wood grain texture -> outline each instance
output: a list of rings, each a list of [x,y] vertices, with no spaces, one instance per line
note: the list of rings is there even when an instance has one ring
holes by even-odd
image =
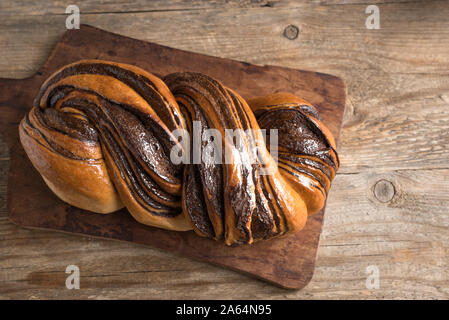
[[[186,2],[179,10],[152,12],[110,13],[111,7],[86,3],[80,10],[98,12],[81,16],[81,21],[110,31],[183,49],[261,64],[272,64],[333,74],[345,79],[349,96],[339,149],[342,165],[330,193],[314,277],[307,287],[298,292],[286,291],[239,274],[159,251],[107,241],[95,240],[17,228],[6,220],[6,177],[9,157],[5,142],[0,143],[0,297],[51,298],[261,298],[287,299],[352,298],[449,298],[449,223],[448,219],[449,161],[449,3],[445,1],[425,1],[326,1],[327,5],[305,1],[277,2],[272,6],[244,6],[214,2],[209,8],[195,10]],[[24,78],[38,70],[65,29],[65,2],[53,7],[53,14],[45,13],[48,8],[36,8],[34,13],[22,5],[9,15],[2,7],[0,25],[0,77]],[[78,263],[85,278],[80,290],[64,289],[65,266]],[[380,6],[381,30],[365,30],[365,6],[375,2]],[[393,183],[395,194],[391,201],[384,203],[375,198],[373,189],[377,182],[384,179]],[[370,290],[365,287],[368,265],[378,265],[380,273],[380,290]],[[297,25],[301,32],[296,40],[288,40],[281,34],[288,24]],[[177,1],[163,1],[169,6],[178,5]],[[1,1],[12,7],[16,1]]]

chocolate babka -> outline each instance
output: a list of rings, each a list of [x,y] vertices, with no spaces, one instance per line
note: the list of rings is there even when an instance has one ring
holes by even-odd
[[[339,166],[334,139],[311,104],[289,93],[278,93],[245,101],[239,94],[204,74],[188,72],[169,74],[162,80],[152,74],[134,66],[98,60],[83,60],[61,68],[45,81],[35,99],[33,107],[20,124],[19,129],[21,142],[29,158],[51,190],[64,201],[74,206],[97,213],[110,213],[125,207],[138,222],[148,225],[178,231],[194,230],[198,235],[233,244],[249,243],[294,232],[303,228],[309,215],[319,212],[323,208],[331,182]]]

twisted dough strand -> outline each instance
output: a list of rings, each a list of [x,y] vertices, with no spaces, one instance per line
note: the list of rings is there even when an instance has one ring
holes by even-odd
[[[190,72],[170,74],[162,80],[138,67],[99,60],[83,60],[64,67],[52,75],[42,86],[34,102],[33,108],[22,121],[19,128],[21,142],[28,156],[51,190],[63,200],[75,206],[98,213],[111,213],[125,206],[134,218],[141,223],[166,229],[182,231],[193,229],[198,235],[216,239],[227,244],[246,243],[278,236],[300,230],[306,224],[307,216],[322,209],[332,180],[339,165],[334,139],[329,131],[320,121],[316,110],[308,103],[290,94],[275,94],[246,101],[235,92],[208,76]],[[169,153],[174,147],[186,151],[173,134],[174,130],[188,130],[192,145],[194,121],[201,124],[200,138],[207,129],[215,129],[221,135],[212,143],[222,146],[221,164],[202,161],[195,164],[172,164]],[[266,146],[260,129],[278,129],[278,164],[274,160]],[[256,147],[258,151],[255,161],[247,162]],[[240,142],[239,153],[235,154],[234,139]],[[203,141],[200,154],[207,152],[208,144]],[[227,136],[227,129],[233,129],[234,136]]]

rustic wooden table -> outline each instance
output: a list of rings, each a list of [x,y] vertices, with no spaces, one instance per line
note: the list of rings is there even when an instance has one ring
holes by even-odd
[[[28,230],[13,225],[7,218],[6,194],[9,157],[4,138],[0,136],[0,298],[151,298],[162,299],[185,298],[313,299],[384,298],[449,298],[449,1],[377,0],[270,1],[260,0],[174,1],[112,0],[100,5],[95,0],[79,1],[81,21],[109,31],[182,49],[261,64],[270,64],[329,73],[344,78],[348,88],[348,100],[339,149],[342,165],[330,193],[315,274],[308,286],[299,291],[284,290],[237,273],[156,250],[129,244],[42,231]],[[0,5],[0,77],[21,78],[32,75],[47,58],[56,41],[66,31],[66,7],[74,2],[60,0],[47,4],[26,0],[1,0]],[[81,287],[78,291],[65,289],[66,266],[74,264],[81,269]],[[365,11],[369,4],[377,4],[380,15],[380,29],[367,29],[365,23],[369,15]],[[369,285],[378,270],[379,288]]]

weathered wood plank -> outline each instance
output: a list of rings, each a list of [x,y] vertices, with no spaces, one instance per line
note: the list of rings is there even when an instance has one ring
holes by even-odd
[[[93,14],[81,15],[81,22],[94,25],[109,31],[182,49],[261,64],[276,64],[297,68],[304,68],[331,73],[349,78],[356,72],[365,71],[414,73],[443,72],[449,68],[446,45],[449,41],[448,22],[449,8],[444,1],[431,3],[381,4],[381,30],[369,30],[365,28],[365,5],[323,6],[303,4],[297,8],[280,8],[275,10],[262,8],[130,13],[116,14]],[[0,42],[4,47],[0,64],[0,76],[5,77],[23,77],[31,75],[47,58],[56,41],[65,31],[65,15],[11,16],[0,21],[0,29],[7,31],[0,34]],[[284,28],[291,23],[300,29],[298,39],[290,40],[283,36]]]
[[[340,172],[357,172],[371,168],[380,171],[389,171],[395,169],[449,168],[449,102],[446,97],[449,92],[449,76],[426,75],[380,74],[369,73],[369,80],[365,82],[361,79],[358,83],[350,82],[349,89],[351,93],[347,105],[345,126],[342,132],[340,149],[343,165]],[[362,79],[367,75],[360,75]]]
[[[406,298],[447,298],[449,294],[449,268],[447,256],[449,252],[449,216],[446,211],[449,206],[449,172],[445,170],[406,170],[384,173],[367,172],[355,174],[339,174],[331,194],[314,277],[311,283],[301,291],[283,290],[235,273],[160,251],[122,243],[97,240],[43,231],[32,231],[16,227],[4,219],[0,219],[0,255],[3,260],[0,267],[1,295],[10,297],[111,298],[123,297],[132,298],[335,298],[395,298],[399,296]],[[372,186],[382,178],[393,183],[396,191],[392,200],[387,203],[381,203],[373,197]],[[81,272],[81,290],[65,290],[65,267],[70,264],[79,265]],[[365,285],[366,277],[365,270],[368,265],[376,265],[380,270],[381,288],[377,290],[368,290]],[[428,190],[435,190],[429,197]],[[348,202],[348,194],[354,200]]]
[[[362,4],[366,6],[372,4],[423,2],[432,2],[440,0],[305,0],[301,1],[289,0],[215,0],[211,1],[191,0],[174,0],[170,1],[160,0],[154,0],[150,1],[142,0],[129,1],[117,0],[105,1],[85,0],[77,4],[81,12],[85,14],[100,13],[136,13],[149,12],[198,10],[219,9],[230,9],[239,8],[243,9],[256,8],[276,9],[285,7],[292,8],[299,7],[304,4],[327,5],[354,4]],[[4,0],[0,5],[0,15],[10,16],[13,15],[47,15],[54,14],[59,15],[64,14],[68,5],[75,4],[71,0],[56,0],[48,2],[44,6],[32,0]]]
[[[148,1],[142,0],[130,1],[114,0],[105,2],[101,2],[93,0],[86,0],[76,4],[82,13],[86,14],[99,13],[135,13],[150,12],[200,10],[226,8],[247,8],[281,6],[294,6],[294,1],[288,1],[244,0],[233,0],[229,1],[223,0],[204,1],[198,0],[176,0],[172,1],[156,0]],[[20,0],[16,1],[2,1],[0,15],[48,15],[53,14],[58,15],[65,14],[66,7],[73,4],[73,1],[65,0],[57,0],[49,2],[44,6],[40,5],[34,1],[30,0]],[[319,2],[319,0],[310,2]]]

